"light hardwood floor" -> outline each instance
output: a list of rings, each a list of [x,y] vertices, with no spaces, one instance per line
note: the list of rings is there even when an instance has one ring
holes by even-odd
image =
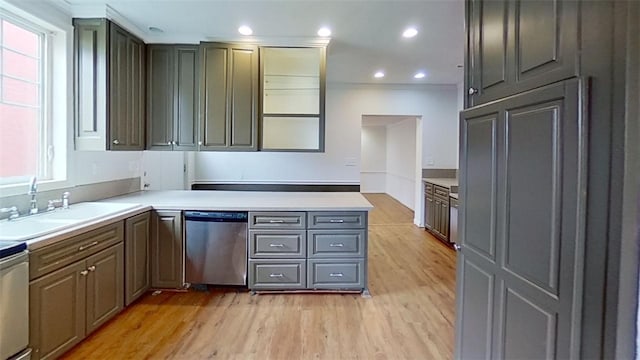
[[[208,293],[191,291],[186,293],[164,292],[158,295],[146,295],[65,355],[65,359],[211,359],[452,359],[454,333],[455,253],[421,229],[412,224],[413,212],[385,194],[366,194],[367,199],[376,207],[369,215],[369,282],[372,298],[366,299],[356,294],[287,294],[251,296],[248,292],[229,290],[212,290]]]

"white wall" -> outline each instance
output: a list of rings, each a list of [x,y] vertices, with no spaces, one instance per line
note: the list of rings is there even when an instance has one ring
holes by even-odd
[[[387,130],[386,126],[363,126],[361,136],[361,176],[360,191],[363,193],[386,193],[387,161]]]
[[[387,193],[409,208],[415,210],[415,204],[416,162],[416,119],[414,118],[387,126],[387,138],[386,157],[387,161],[386,184]]]
[[[457,112],[457,85],[396,86],[380,85],[328,84],[326,94],[326,140],[324,153],[294,153],[272,152],[239,153],[233,152],[200,152],[194,155],[194,180],[204,182],[242,182],[317,183],[360,184],[361,119],[363,114],[390,115],[408,115],[423,116],[423,167],[436,168],[457,168],[457,133],[458,129]]]

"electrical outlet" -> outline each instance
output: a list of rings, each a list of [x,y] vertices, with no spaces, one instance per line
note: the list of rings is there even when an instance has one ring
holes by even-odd
[[[345,159],[345,166],[356,166],[357,164],[357,159],[352,157],[348,157],[346,158]]]

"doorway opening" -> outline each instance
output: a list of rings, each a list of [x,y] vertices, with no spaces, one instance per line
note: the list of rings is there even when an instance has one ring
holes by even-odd
[[[419,226],[423,226],[423,200],[421,195],[422,161],[422,117],[417,115],[362,115],[361,146],[361,166],[360,185],[362,193],[386,193],[414,211],[414,223]]]

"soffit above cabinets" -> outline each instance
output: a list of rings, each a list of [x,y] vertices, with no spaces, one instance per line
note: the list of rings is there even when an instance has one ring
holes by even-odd
[[[244,1],[226,0],[49,0],[76,17],[108,17],[149,43],[198,43],[202,41],[258,41],[262,44],[294,46],[320,40],[316,33],[321,26],[329,27],[333,33],[327,51],[327,82],[332,83],[413,84],[456,84],[462,81],[463,69],[457,66],[463,64],[464,30],[464,0],[385,0],[375,1],[353,0],[250,0]],[[249,25],[253,30],[253,36],[246,37],[239,34],[237,28],[242,25]],[[417,36],[407,39],[402,37],[403,31],[411,25],[418,30]],[[419,71],[427,73],[424,79],[416,79],[412,76]],[[384,71],[385,77],[377,80],[373,75],[378,70]],[[161,33],[150,31],[149,26],[162,29]]]

